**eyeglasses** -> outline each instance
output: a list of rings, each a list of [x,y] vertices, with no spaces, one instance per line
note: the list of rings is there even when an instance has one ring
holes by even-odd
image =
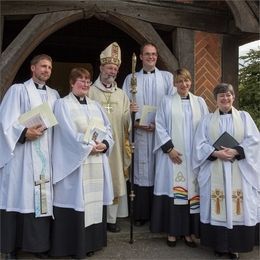
[[[92,84],[92,81],[86,80],[77,79],[77,81],[78,81],[83,84],[90,85]]]
[[[156,57],[157,55],[157,53],[151,53],[145,52],[147,53],[143,53],[143,56],[149,56],[147,57],[151,56]]]

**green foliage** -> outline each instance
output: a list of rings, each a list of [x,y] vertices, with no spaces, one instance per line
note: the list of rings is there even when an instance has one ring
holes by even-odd
[[[245,55],[240,57],[239,82],[239,106],[240,110],[244,110],[250,113],[256,124],[259,130],[260,128],[260,49],[256,50],[251,50]]]

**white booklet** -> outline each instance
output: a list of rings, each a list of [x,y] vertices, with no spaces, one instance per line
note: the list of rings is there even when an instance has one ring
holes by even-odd
[[[88,143],[92,141],[102,142],[105,138],[107,133],[106,134],[106,129],[103,124],[103,122],[100,118],[94,117],[89,121],[88,127],[85,133],[84,137],[84,141]]]
[[[141,116],[139,124],[145,126],[147,126],[152,123],[153,124],[155,123],[156,107],[157,106],[144,105],[143,107]]]
[[[32,127],[37,125],[41,125],[46,129],[58,124],[57,120],[52,110],[47,102],[40,105],[21,115],[18,120],[20,121],[18,122],[26,127]]]

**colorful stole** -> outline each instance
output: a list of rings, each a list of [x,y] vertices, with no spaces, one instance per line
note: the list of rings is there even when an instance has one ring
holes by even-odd
[[[241,177],[241,173],[236,159],[233,163],[229,162],[225,162],[221,160],[217,159],[211,163],[211,219],[216,221],[231,222],[227,215],[227,211],[232,207],[232,221],[243,221],[243,197]],[[232,113],[234,134],[232,135],[240,144],[244,137],[244,131],[243,122],[239,113],[233,106],[232,109]],[[214,113],[210,121],[209,132],[209,136],[213,143],[217,140],[220,135],[219,127],[220,117],[219,108]],[[227,180],[229,172],[231,172],[232,176],[231,178],[232,194],[227,194],[227,190],[225,188],[227,184]],[[229,169],[227,173],[225,173],[225,169]]]
[[[33,167],[34,181],[35,184],[34,189],[35,216],[35,217],[39,217],[52,216],[53,212],[52,207],[52,199],[53,194],[50,155],[49,147],[48,136],[51,130],[47,130],[41,137],[35,140],[30,142],[31,146]],[[31,109],[43,103],[42,99],[38,91],[34,85],[33,81],[30,81],[30,83],[24,85],[27,91],[28,95],[30,101]],[[48,102],[51,108],[54,101],[55,100],[51,100],[51,94],[49,88],[46,88]]]
[[[82,166],[82,182],[84,194],[84,221],[85,227],[98,223],[102,223],[103,209],[103,200],[104,180],[102,154],[98,154],[96,155],[90,155],[83,161]],[[73,120],[74,126],[77,132],[84,133],[86,131],[90,117],[88,117],[84,111],[84,105],[81,105],[71,92],[69,95],[71,115]],[[96,111],[97,111],[95,102],[87,98],[87,102],[88,110],[90,115],[95,115]]]
[[[173,164],[173,174],[174,184],[173,188],[174,198],[174,204],[179,205],[185,205],[190,203],[190,214],[199,213],[199,203],[198,184],[196,181],[195,174],[193,174],[191,169],[189,165],[191,163],[186,161],[185,150],[185,138],[183,134],[184,120],[185,120],[181,98],[177,92],[173,97],[172,104],[172,115],[174,115],[172,122],[172,131],[171,135],[174,146],[182,155],[182,162],[180,165],[176,164]],[[198,97],[189,92],[190,102],[191,106],[193,115],[193,128],[195,132],[195,130],[199,121],[201,117],[201,111],[199,102]]]

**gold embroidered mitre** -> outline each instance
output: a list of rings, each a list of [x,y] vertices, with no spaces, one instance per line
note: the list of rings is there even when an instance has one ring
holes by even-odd
[[[115,42],[111,43],[106,49],[101,52],[100,57],[100,61],[102,65],[107,64],[114,64],[118,66],[120,66],[121,62],[121,50],[119,44]]]

